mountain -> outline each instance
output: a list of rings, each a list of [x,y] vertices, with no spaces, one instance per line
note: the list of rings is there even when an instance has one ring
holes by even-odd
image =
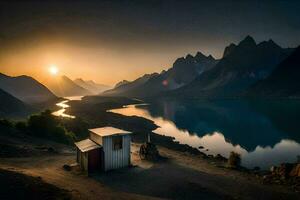
[[[20,100],[8,93],[1,89],[0,90],[0,117],[8,117],[25,116],[34,110],[29,106],[24,103]]]
[[[135,80],[131,82],[125,80],[120,82],[117,84],[116,85],[114,89],[108,90],[103,93],[105,95],[122,95],[127,96],[123,94],[125,94],[128,93],[137,88],[141,86],[149,80],[149,79],[158,75],[158,73],[155,73],[151,74],[146,74],[141,77],[140,77]]]
[[[224,55],[223,57],[214,68],[205,72],[199,76],[189,84],[171,93],[170,95],[201,98],[212,97],[222,98],[225,97],[232,97],[245,90],[251,85],[258,81],[268,77],[275,67],[291,53],[291,49],[284,49],[271,40],[262,42],[257,45],[252,37],[248,36],[237,45],[232,44],[225,48]]]
[[[23,75],[23,76],[12,77],[4,74],[0,73],[0,88],[10,94],[24,102],[30,104],[41,103],[49,101],[56,100],[57,98],[49,89],[31,77]]]
[[[75,78],[74,82],[81,87],[93,93],[94,94],[98,94],[106,90],[110,89],[110,86],[102,84],[95,83],[94,81],[90,80],[86,81],[80,78],[76,79]]]
[[[51,91],[55,94],[60,97],[77,96],[81,96],[90,95],[93,93],[88,90],[78,85],[69,78],[66,76],[59,76],[55,78],[54,77],[51,83],[48,83],[48,86]]]
[[[208,70],[210,70],[215,66],[218,61],[210,55],[206,56],[199,52],[194,56],[190,55],[190,54],[185,57],[178,58],[174,63],[172,67],[166,71],[161,72],[160,74],[156,73],[151,74],[147,74],[137,79],[132,82],[124,84],[104,93],[110,95],[116,95],[138,97],[145,97],[154,95],[159,93],[165,91],[173,90],[181,87],[189,83],[195,79],[199,75],[203,73]]]
[[[249,89],[246,93],[246,96],[263,97],[300,97],[300,83],[299,79],[300,75],[300,45],[292,54],[279,64],[269,77],[264,80],[258,82],[251,87]]]
[[[113,87],[115,88],[120,87],[118,86],[124,85],[128,83],[130,83],[130,81],[124,80],[123,80],[119,82]]]

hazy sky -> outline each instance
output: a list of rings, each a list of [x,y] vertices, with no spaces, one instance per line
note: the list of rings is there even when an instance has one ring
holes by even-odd
[[[169,68],[177,57],[182,57],[189,53],[193,55],[198,51],[212,55],[217,58],[221,57],[225,46],[232,42],[236,43],[247,35],[251,35],[258,41],[272,39],[283,47],[294,47],[300,45],[300,1],[293,0],[277,1],[254,1],[228,1],[224,0],[208,1],[160,1],[156,0],[150,1],[121,0],[117,1],[56,1],[48,2],[42,1],[6,3],[0,3],[0,72],[12,75],[28,74],[43,82],[50,77],[48,71],[49,65],[55,65],[60,69],[60,73],[75,78],[92,79],[100,83],[113,84],[124,79],[131,80],[145,73],[157,72]]]

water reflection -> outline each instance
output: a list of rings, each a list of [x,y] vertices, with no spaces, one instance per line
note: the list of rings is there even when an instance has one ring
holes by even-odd
[[[283,162],[294,162],[300,153],[299,134],[297,134],[298,124],[295,118],[300,112],[300,106],[299,102],[260,102],[230,101],[223,101],[211,102],[205,101],[191,102],[164,101],[160,102],[154,102],[148,105],[133,105],[125,107],[121,109],[115,109],[110,111],[126,115],[134,115],[143,117],[152,120],[160,127],[155,130],[156,133],[174,137],[176,141],[195,147],[204,146],[203,150],[208,154],[215,154],[219,153],[227,157],[231,151],[239,152],[242,156],[242,165],[249,167],[259,166],[265,168]]]
[[[63,97],[68,100],[64,100],[56,104],[56,105],[61,108],[60,109],[52,113],[53,115],[63,117],[71,118],[75,118],[75,116],[69,115],[65,113],[66,109],[69,107],[70,107],[67,103],[71,100],[81,100],[83,96],[72,96],[70,97]]]

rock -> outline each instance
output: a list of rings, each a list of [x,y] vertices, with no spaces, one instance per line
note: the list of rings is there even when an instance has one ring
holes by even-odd
[[[200,149],[204,149],[204,147],[202,146],[197,147]]]
[[[276,173],[276,171],[277,167],[275,166],[271,166],[270,171],[270,172],[275,173]]]
[[[220,161],[227,162],[228,159],[222,156],[221,154],[217,154],[214,158]]]
[[[56,151],[53,147],[50,147],[46,150],[51,153],[56,153]]]
[[[295,165],[292,169],[289,174],[290,177],[300,177],[300,163],[299,163]]]
[[[294,164],[288,163],[283,163],[279,166],[281,167],[278,167],[276,171],[279,176],[286,178],[288,177],[294,166]]]
[[[208,158],[214,158],[214,156],[210,154],[208,156],[207,154]]]
[[[160,156],[157,148],[155,144],[150,142],[148,142],[146,143],[142,145],[141,145],[139,153],[141,159],[151,160],[154,161],[152,160],[156,160],[161,157]]]
[[[63,169],[67,171],[71,171],[71,166],[67,164],[64,164],[63,167]]]

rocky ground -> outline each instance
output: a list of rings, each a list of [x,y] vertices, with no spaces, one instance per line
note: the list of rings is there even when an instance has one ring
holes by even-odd
[[[62,165],[74,163],[76,154],[73,148],[67,146],[32,138],[20,138],[14,141],[18,146],[21,142],[34,154],[23,157],[17,156],[2,157],[0,164],[1,174],[5,169],[6,175],[12,174],[8,177],[17,183],[10,185],[16,194],[27,189],[19,186],[27,186],[30,182],[24,184],[18,179],[14,179],[14,173],[23,175],[33,180],[43,181],[42,183],[32,184],[34,189],[39,190],[41,184],[50,184],[52,188],[58,188],[57,195],[67,196],[73,199],[152,199],[160,198],[179,199],[299,199],[299,194],[294,191],[289,187],[283,185],[265,184],[253,174],[230,169],[223,167],[224,161],[213,158],[209,159],[204,157],[186,152],[175,151],[164,147],[157,147],[162,158],[155,162],[149,161],[141,160],[138,154],[139,144],[132,144],[132,167],[111,171],[107,173],[102,173],[94,174],[88,177],[76,167],[70,171],[64,169]],[[0,195],[7,194],[7,185],[1,186]],[[2,181],[6,179],[0,176]],[[55,196],[49,199],[57,199]],[[38,146],[44,148],[35,148]],[[31,141],[32,145],[28,142]]]

